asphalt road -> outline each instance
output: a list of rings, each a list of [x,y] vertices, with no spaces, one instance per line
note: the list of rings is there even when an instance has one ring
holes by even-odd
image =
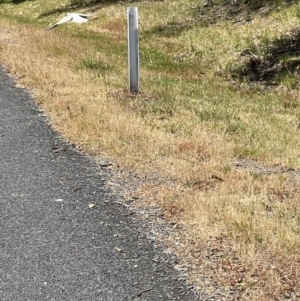
[[[174,257],[166,254],[159,248],[155,247],[153,241],[147,239],[147,226],[132,214],[128,214],[128,209],[112,201],[112,193],[104,185],[110,175],[108,170],[100,167],[88,157],[81,154],[61,139],[51,128],[40,114],[29,94],[24,89],[16,88],[14,83],[0,66],[0,300],[5,301],[82,300],[86,301],[105,300],[119,301],[124,300],[177,300],[188,301],[199,300],[174,268]],[[96,205],[90,209],[89,204]]]

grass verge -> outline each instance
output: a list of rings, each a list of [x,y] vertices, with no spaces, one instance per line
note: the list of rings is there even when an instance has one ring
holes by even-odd
[[[198,1],[168,1],[160,2],[146,1],[129,4],[139,7],[141,59],[141,93],[137,95],[128,94],[127,78],[126,3],[87,1],[37,1],[2,2],[0,9],[1,34],[0,59],[17,78],[19,83],[30,89],[56,129],[67,139],[80,145],[88,152],[96,156],[106,156],[127,170],[132,170],[141,177],[160,178],[160,182],[145,181],[132,195],[145,200],[144,205],[160,207],[166,219],[175,224],[177,231],[164,240],[180,258],[180,263],[187,267],[190,277],[204,294],[227,300],[278,300],[285,297],[297,299],[300,293],[299,280],[300,263],[299,246],[300,225],[299,186],[300,177],[299,124],[300,113],[299,94],[294,82],[299,76],[294,63],[288,75],[292,74],[294,84],[290,84],[290,79],[279,80],[271,87],[261,82],[249,83],[246,78],[231,75],[244,63],[241,54],[246,50],[256,56],[262,55],[266,48],[298,24],[299,5],[295,3],[280,9],[275,8],[263,16],[255,12],[247,20],[235,18],[231,21],[227,18],[204,22]],[[55,30],[46,32],[42,29],[70,10],[94,12],[99,18],[81,26],[69,24]]]

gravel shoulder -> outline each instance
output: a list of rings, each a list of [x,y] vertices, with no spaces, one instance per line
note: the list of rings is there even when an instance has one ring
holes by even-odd
[[[98,164],[90,158],[78,152],[76,148],[63,141],[58,134],[52,130],[27,91],[16,87],[12,79],[6,75],[5,70],[0,67],[0,226],[0,301],[47,300],[152,300],[183,300],[191,301],[200,299],[186,283],[184,278],[173,268],[177,259],[156,246],[154,241],[149,240],[147,233],[148,227],[134,212],[114,201],[114,195],[105,183],[112,177],[112,171],[104,165]]]

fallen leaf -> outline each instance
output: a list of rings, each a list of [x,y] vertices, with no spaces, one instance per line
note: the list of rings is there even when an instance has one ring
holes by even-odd
[[[66,151],[65,150],[63,147],[59,147],[55,145],[54,145],[51,150],[53,153],[57,153],[62,151]]]
[[[217,180],[221,182],[225,182],[223,181],[225,180],[215,175],[211,175],[211,179],[213,179]]]

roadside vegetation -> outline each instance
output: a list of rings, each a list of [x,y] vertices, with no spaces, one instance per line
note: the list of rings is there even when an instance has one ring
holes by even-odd
[[[298,1],[285,2],[275,1],[243,3],[234,4],[214,1],[214,5],[204,6],[200,0],[132,1],[84,1],[48,0],[18,1],[0,0],[0,60],[15,77],[20,85],[30,90],[54,127],[69,141],[76,144],[95,157],[105,157],[125,170],[130,171],[143,180],[137,190],[128,196],[136,206],[159,207],[164,216],[176,229],[164,242],[179,258],[178,266],[200,290],[204,300],[300,300],[300,93],[300,6]],[[126,9],[129,5],[139,8],[141,87],[140,94],[130,94],[128,90]],[[65,24],[51,31],[43,31],[47,26],[56,22],[67,12],[93,12],[98,18],[83,24]]]

